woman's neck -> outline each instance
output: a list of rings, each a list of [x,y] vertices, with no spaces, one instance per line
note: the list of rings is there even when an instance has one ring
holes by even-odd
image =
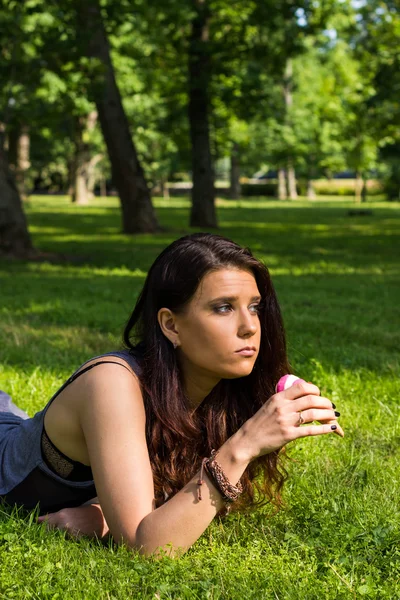
[[[180,361],[181,370],[183,375],[183,383],[186,397],[188,398],[190,408],[194,410],[198,407],[215,386],[219,383],[220,379],[216,376],[202,370],[193,365],[186,364],[186,361]]]

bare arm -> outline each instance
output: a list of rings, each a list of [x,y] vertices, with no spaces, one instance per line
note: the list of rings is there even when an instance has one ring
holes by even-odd
[[[147,555],[157,553],[161,548],[171,555],[185,551],[198,539],[223,505],[222,497],[208,477],[204,477],[201,503],[197,499],[197,484],[198,474],[181,490],[160,508],[154,510],[153,503],[154,493],[152,476],[145,435],[145,415],[139,383],[129,373],[121,374],[119,366],[105,365],[98,368],[96,375],[88,373],[85,377],[84,399],[81,403],[81,424],[87,445],[99,499],[105,519],[115,540],[123,542]],[[314,385],[302,384],[275,395],[236,433],[219,449],[218,460],[230,481],[236,483],[252,459],[277,449],[295,438],[332,432],[331,425],[297,427],[298,412],[302,411],[306,423],[315,420],[326,420],[335,418],[330,400],[318,397],[319,391]]]
[[[229,480],[236,485],[250,461],[257,457],[276,450],[295,438],[331,433],[342,429],[337,424],[333,430],[330,423],[336,422],[332,404],[328,399],[318,397],[319,389],[309,384],[302,385],[275,395],[218,450],[218,460]],[[136,543],[145,554],[150,554],[169,543],[172,553],[178,548],[185,551],[198,539],[224,504],[222,496],[209,478],[205,478],[206,491],[201,502],[197,501],[196,492],[199,472],[193,479],[168,502],[144,518],[139,525],[136,535]],[[298,427],[298,415],[301,410],[306,423],[316,420],[325,421],[329,420],[329,424]],[[313,394],[303,396],[308,392]]]
[[[152,554],[159,548],[165,548],[172,553],[179,549],[185,550],[197,540],[223,505],[221,496],[207,477],[203,486],[203,501],[197,501],[197,476],[170,500],[154,511],[154,489],[145,433],[145,415],[140,387],[136,379],[113,365],[98,366],[97,373],[88,373],[85,382],[84,399],[81,403],[81,423],[87,446],[99,501],[106,521],[115,540],[137,548],[144,554]],[[249,461],[236,455],[236,445],[229,440],[220,450],[218,459],[231,481],[238,481]]]
[[[136,544],[144,554],[152,554],[159,548],[167,548],[168,553],[172,554],[184,552],[199,538],[219,511],[225,505],[221,495],[210,479],[204,474],[202,489],[202,501],[197,500],[197,483],[200,473],[199,471],[185,487],[166,503],[144,517],[137,528],[136,537]],[[232,438],[219,449],[218,460],[229,480],[237,483],[249,462],[239,457],[234,437]]]

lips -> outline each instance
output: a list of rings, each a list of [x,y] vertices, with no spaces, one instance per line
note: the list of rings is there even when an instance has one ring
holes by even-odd
[[[236,351],[237,352],[246,351],[244,350],[249,350],[256,351],[256,348],[254,346],[250,347],[251,346],[248,346],[244,347]]]
[[[245,347],[240,349],[235,352],[235,353],[240,354],[244,356],[252,356],[256,352],[256,348],[254,347],[247,346]]]

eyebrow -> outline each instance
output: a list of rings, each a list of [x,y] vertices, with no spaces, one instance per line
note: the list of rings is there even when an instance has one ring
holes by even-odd
[[[209,304],[214,304],[218,302],[225,302],[232,303],[238,300],[238,296],[223,296],[214,299],[209,302]],[[262,300],[260,295],[257,296],[253,296],[250,300],[250,302],[254,302]]]

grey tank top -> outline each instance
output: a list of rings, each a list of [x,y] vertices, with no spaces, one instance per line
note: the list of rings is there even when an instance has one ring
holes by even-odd
[[[13,403],[8,395],[0,391],[0,495],[7,499],[7,495],[30,475],[37,468],[49,478],[69,488],[69,492],[76,490],[95,492],[93,480],[87,481],[67,481],[59,476],[47,466],[42,457],[41,440],[44,424],[44,417],[48,408],[56,396],[75,379],[79,371],[92,360],[118,357],[126,361],[126,362],[138,376],[141,371],[138,358],[134,356],[127,350],[123,350],[109,353],[92,358],[79,367],[75,372],[51,398],[45,407],[31,418],[27,415]],[[36,504],[32,497],[32,507]]]

